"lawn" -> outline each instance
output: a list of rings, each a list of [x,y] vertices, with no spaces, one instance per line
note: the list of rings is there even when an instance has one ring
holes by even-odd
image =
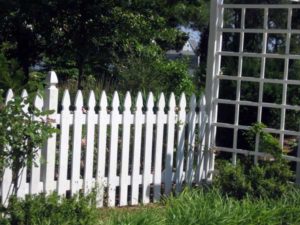
[[[216,190],[210,190],[196,189],[194,190],[186,190],[177,197],[171,197],[158,204],[148,206],[119,208],[113,209],[103,209],[99,210],[100,214],[100,224],[115,225],[119,224],[126,225],[144,224],[159,225],[168,224],[177,225],[203,224],[207,225],[212,224],[238,224],[266,224],[270,225],[285,224],[300,224],[300,193],[299,189],[291,190],[279,199],[259,199],[255,200],[248,197],[242,200],[237,200],[223,196]]]

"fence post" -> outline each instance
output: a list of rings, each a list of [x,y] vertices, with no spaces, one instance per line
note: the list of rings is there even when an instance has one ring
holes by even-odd
[[[42,180],[44,183],[44,193],[48,193],[55,190],[54,176],[55,168],[56,141],[56,134],[53,134],[47,141],[42,154],[43,163],[42,170]],[[55,71],[50,71],[47,76],[46,81],[47,86],[45,92],[45,101],[44,110],[53,110],[54,112],[48,116],[47,120],[50,122],[53,127],[56,127],[57,122],[56,119],[57,115],[58,95],[58,90],[56,86],[58,80]]]
[[[218,92],[216,85],[216,74],[219,70],[219,66],[216,62],[217,56],[216,52],[217,52],[219,47],[218,44],[218,33],[217,29],[220,23],[223,18],[220,18],[219,7],[223,4],[223,0],[212,0],[210,8],[209,40],[208,51],[207,67],[206,84],[206,91],[205,95],[207,99],[207,108],[208,122],[206,132],[206,136],[205,145],[209,151],[211,147],[215,146],[214,140],[215,132],[211,124],[214,123],[213,113],[214,105],[214,100]],[[209,157],[207,165],[203,165],[206,167],[205,169],[208,173],[206,178],[211,181],[212,175],[210,172],[214,169],[214,153],[208,153],[206,157]]]

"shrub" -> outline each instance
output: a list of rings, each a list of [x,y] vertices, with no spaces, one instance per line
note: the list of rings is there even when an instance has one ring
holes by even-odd
[[[35,108],[32,108],[30,114],[24,110],[25,105],[30,103],[30,97],[23,99],[19,97],[15,97],[14,99],[8,102],[6,106],[0,107],[0,169],[0,176],[2,178],[3,168],[8,167],[12,169],[13,173],[14,192],[17,193],[17,186],[18,178],[23,167],[26,166],[30,166],[34,164],[36,160],[41,160],[36,158],[36,154],[38,150],[52,134],[58,131],[50,125],[51,122],[46,119],[43,121],[36,120],[35,118],[46,118],[52,111],[41,111]]]
[[[219,162],[218,167],[219,172],[215,178],[214,185],[219,188],[220,188],[221,192],[228,195],[239,199],[243,198],[247,195],[258,198],[267,197],[278,198],[284,194],[291,187],[290,182],[293,178],[293,174],[289,167],[288,163],[282,156],[282,152],[278,140],[271,135],[263,131],[264,125],[260,124],[257,124],[252,127],[248,133],[248,138],[250,145],[254,147],[254,141],[256,134],[259,134],[260,140],[260,152],[264,152],[270,155],[264,159],[259,160],[257,164],[253,163],[250,157],[245,157],[241,163],[239,160],[235,166],[226,161]]]
[[[60,197],[55,193],[48,196],[42,194],[34,196],[27,196],[24,200],[13,197],[10,199],[9,204],[7,208],[2,208],[2,212],[5,216],[0,219],[0,224],[36,225],[38,224],[45,225],[89,225],[93,225],[97,224],[98,218],[98,211],[94,203],[95,197],[94,193],[86,197],[81,195],[70,198],[69,199]]]

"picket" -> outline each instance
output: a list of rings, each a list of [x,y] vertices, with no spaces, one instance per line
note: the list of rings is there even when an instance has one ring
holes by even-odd
[[[186,98],[184,93],[183,93],[180,98],[179,106],[178,119],[177,124],[178,128],[177,147],[176,169],[176,179],[175,177],[176,185],[176,192],[178,193],[180,192],[182,188],[182,184],[184,180],[183,170],[184,168],[184,153],[185,135],[185,131],[186,111]]]
[[[195,112],[196,106],[196,99],[195,95],[191,95],[193,96],[190,98],[189,110],[188,119],[188,138],[187,157],[186,170],[185,168],[186,174],[186,181],[189,186],[192,184],[193,178],[193,171],[194,155],[195,139],[196,115],[196,110]]]
[[[11,196],[13,190],[12,177],[13,174],[11,168],[7,167],[5,167],[3,173],[1,188],[1,203],[5,206],[9,205],[8,204],[9,197]],[[13,92],[10,88],[9,91],[7,93],[5,103],[7,105],[9,101],[13,100],[13,96],[14,96]],[[5,146],[6,150],[9,151],[10,151],[10,146]],[[8,127],[7,129],[9,129]]]
[[[36,152],[36,158],[35,162],[31,167],[31,173],[29,187],[29,193],[32,194],[36,194],[42,191],[41,184],[44,184],[40,182],[41,170],[41,149],[37,149]],[[42,111],[44,102],[43,103],[43,98],[40,93],[36,94],[34,101],[34,106],[37,110]],[[43,122],[42,121],[46,119],[42,117],[34,117],[35,120],[39,121]]]
[[[75,100],[75,110],[73,116],[73,132],[72,153],[72,158],[71,179],[71,194],[73,195],[77,193],[80,189],[80,180],[81,158],[81,153],[82,137],[83,113],[82,108],[83,110],[83,97],[81,92],[80,89],[77,93]]]
[[[56,144],[56,136],[54,133],[48,140],[43,151],[43,158],[45,162],[42,167],[42,178],[44,182],[44,192],[49,193],[56,189],[56,185],[54,181],[55,164]],[[56,87],[58,80],[55,72],[51,70],[48,74],[46,81],[48,86],[47,86],[45,94],[45,102],[44,106],[46,110],[51,110],[54,112],[49,115],[47,119],[50,124],[55,128],[57,123],[56,118],[58,103],[58,88]]]
[[[104,202],[104,189],[107,185],[106,178],[105,180],[106,153],[107,127],[108,121],[107,106],[108,106],[106,94],[104,90],[101,95],[99,106],[100,104],[100,107],[98,119],[98,129],[99,133],[98,140],[98,146],[97,167],[96,181],[97,189],[97,205],[98,207],[102,207]]]
[[[205,134],[207,118],[206,111],[206,104],[205,95],[200,98],[199,106],[198,125],[199,132],[198,135],[199,142],[198,146],[197,165],[195,177],[195,181],[196,183],[200,183],[203,178],[204,180],[205,176],[204,172],[207,171],[207,162],[205,154],[207,154],[205,151]]]
[[[129,154],[130,134],[130,124],[131,113],[130,109],[131,105],[131,97],[129,92],[127,92],[126,95],[124,104],[123,121],[122,127],[123,131],[122,140],[122,150],[121,165],[120,186],[120,206],[123,206],[127,205],[128,185],[128,178],[129,158]]]
[[[116,174],[117,170],[117,165],[118,147],[118,143],[119,121],[119,97],[117,92],[114,92],[113,98],[111,115],[110,124],[111,129],[110,136],[110,143],[109,160],[108,181],[108,206],[111,207],[115,206],[116,200],[116,187],[118,182]]]
[[[62,101],[62,110],[60,116],[60,126],[61,130],[60,135],[59,159],[58,179],[57,185],[57,191],[59,195],[65,195],[65,194],[67,190],[67,177],[68,159],[69,139],[70,117],[70,113],[69,109],[70,105],[70,96],[68,90],[65,90]]]
[[[143,105],[143,101],[141,93],[139,92],[137,97],[136,104],[136,108],[134,122],[134,132],[135,130],[134,139],[133,155],[132,176],[132,183],[131,204],[133,205],[138,204],[139,190],[139,180],[138,178],[140,174],[141,160],[141,150],[142,132],[143,114],[142,109]]]
[[[168,118],[167,125],[167,146],[165,158],[165,166],[164,187],[164,193],[167,195],[171,192],[172,184],[173,155],[174,147],[175,123],[176,125],[175,112],[176,105],[174,93],[173,95],[173,93],[170,95],[169,104]]]
[[[95,95],[93,91],[91,91],[89,95],[88,106],[88,110],[86,118],[87,129],[86,140],[85,158],[84,171],[84,194],[87,195],[91,192],[92,188],[93,170],[93,163],[94,149],[95,129],[96,116],[95,109],[96,102]]]
[[[153,126],[155,119],[153,111],[154,103],[153,95],[150,91],[147,101],[147,109],[145,121],[146,121],[145,142],[144,150],[143,167],[143,177],[142,198],[142,202],[145,204],[150,202],[150,184],[151,184],[153,180],[151,179],[152,177],[151,165],[152,157],[153,132]]]
[[[33,106],[40,110],[51,109],[55,112],[48,117],[44,116],[34,117],[36,121],[51,123],[54,127],[58,126],[60,130],[58,140],[55,135],[49,138],[43,149],[37,149],[35,165],[31,166],[29,174],[26,167],[22,170],[18,181],[17,196],[23,197],[28,194],[49,193],[54,190],[61,196],[65,196],[69,191],[72,196],[82,191],[87,196],[93,188],[97,186],[97,206],[102,208],[105,204],[110,207],[118,206],[135,205],[139,203],[147,204],[151,201],[156,202],[160,200],[162,194],[169,195],[173,190],[173,185],[176,184],[176,192],[180,191],[184,182],[190,185],[194,182],[201,182],[205,177],[205,167],[204,140],[207,117],[205,110],[205,97],[200,98],[199,113],[196,112],[196,97],[192,95],[189,105],[189,114],[186,113],[186,96],[182,94],[177,108],[174,93],[170,95],[168,102],[168,112],[165,112],[166,102],[165,95],[161,92],[158,101],[154,101],[154,95],[150,92],[147,99],[146,107],[144,108],[142,93],[138,93],[134,106],[132,109],[131,96],[127,91],[124,102],[120,103],[118,91],[114,93],[111,106],[108,102],[106,92],[102,92],[99,103],[99,112],[95,112],[96,100],[94,92],[90,91],[87,103],[88,109],[84,108],[82,91],[78,91],[72,105],[69,90],[64,91],[60,107],[61,111],[57,113],[58,101],[57,76],[51,71],[48,75],[48,82],[45,101],[38,93],[35,98]],[[1,200],[3,204],[7,204],[7,200],[13,190],[11,169],[5,167],[1,185]],[[195,130],[197,122],[199,131],[199,145],[195,146]],[[10,89],[6,98],[6,103],[14,98],[14,93]],[[186,168],[184,168],[185,152],[188,152]],[[194,160],[196,156],[197,166],[194,171],[193,164]],[[27,94],[25,90],[20,97],[27,98]],[[29,105],[25,105],[23,109],[27,114]],[[176,164],[174,169],[173,159],[176,154]],[[186,141],[185,131],[188,127],[188,136]],[[71,169],[69,179],[68,174],[69,168]],[[55,173],[55,164],[58,168]],[[119,187],[120,194],[116,193]],[[117,173],[119,167],[121,174]],[[26,176],[30,178],[28,183]],[[177,144],[174,143],[177,137]],[[121,114],[119,109],[123,109]]]
[[[24,198],[26,193],[28,193],[28,189],[29,187],[27,181],[26,183],[27,175],[27,167],[26,165],[22,167],[19,174],[18,175],[18,183],[17,192],[17,196],[21,198]],[[22,101],[23,105],[23,108],[22,109],[25,114],[28,114],[28,110],[29,106],[28,102],[26,103],[25,103],[28,98],[28,94],[26,90],[24,89],[21,94]],[[27,162],[24,163],[27,164]]]
[[[158,108],[156,120],[156,140],[155,149],[154,170],[154,178],[153,182],[154,188],[154,200],[155,202],[160,200],[161,193],[162,167],[162,155],[164,128],[164,123],[165,115],[164,111],[165,105],[165,98],[163,92],[160,96],[158,103]]]

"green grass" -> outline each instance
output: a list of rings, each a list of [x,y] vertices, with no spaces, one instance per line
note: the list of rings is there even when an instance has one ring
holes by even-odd
[[[253,200],[249,198],[242,200],[236,200],[232,198],[223,197],[217,190],[210,190],[206,191],[202,189],[198,190],[185,190],[182,194],[177,197],[172,197],[159,204],[150,206],[135,208],[104,209],[100,210],[101,218],[100,224],[117,225],[134,225],[143,224],[160,225],[167,224],[177,225],[203,224],[207,225],[212,224],[228,224],[232,225],[245,224],[249,225],[264,224],[272,225],[283,224],[300,224],[300,191],[296,189],[287,193],[281,198],[276,200],[268,199]]]
[[[300,224],[300,189],[292,188],[280,198],[276,199],[252,199],[249,197],[239,200],[223,196],[220,192],[215,189],[199,189],[185,190],[178,196],[174,197],[170,197],[157,204],[152,204],[145,206],[126,207],[111,209],[107,208],[97,209],[94,204],[94,194],[88,197],[84,197],[80,195],[72,199],[60,198],[56,193],[49,196],[41,195],[31,197],[29,196],[24,200],[12,198],[8,208],[0,208],[2,213],[7,215],[0,217],[0,225],[16,224],[21,225],[77,225],[81,224],[102,225],[167,225],[216,225],[220,224],[229,225],[238,225],[242,224],[249,225],[257,225]]]

